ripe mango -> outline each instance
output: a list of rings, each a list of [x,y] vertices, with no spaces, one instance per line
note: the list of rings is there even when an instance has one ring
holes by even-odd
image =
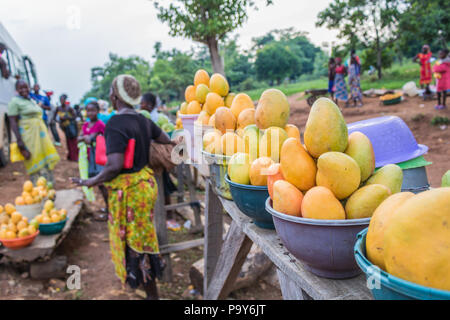
[[[210,118],[209,114],[205,111],[201,111],[196,121],[195,122],[196,125],[208,125]]]
[[[300,142],[300,132],[297,126],[296,126],[292,124],[287,124],[284,129],[286,132],[289,138],[295,138],[299,140]]]
[[[349,135],[348,141],[348,145],[345,151],[345,153],[353,158],[358,164],[360,168],[361,172],[361,181],[366,181],[373,173],[375,169],[375,156],[372,144],[367,136],[360,132],[354,132]]]
[[[214,129],[206,132],[203,137],[203,149],[207,152],[208,152],[212,154],[220,154],[222,153],[221,148],[221,132],[218,130]]]
[[[229,130],[235,131],[236,127],[236,119],[232,112],[231,112],[229,108],[225,107],[219,107],[216,111],[214,117],[215,115],[215,127],[219,130],[224,134]]]
[[[212,92],[210,92],[206,95],[204,108],[207,111],[209,115],[214,115],[216,111],[219,107],[225,106],[224,101],[222,97],[216,93]]]
[[[267,170],[268,174],[267,175],[267,185],[270,198],[273,200],[273,185],[276,181],[281,180],[285,180],[281,169],[281,164],[277,163],[273,163]]]
[[[230,93],[225,97],[224,102],[225,100],[225,106],[229,108],[230,108],[234,99],[236,95],[235,93]]]
[[[295,186],[288,182],[284,180],[279,180],[274,183],[273,188],[273,209],[279,212],[289,215],[300,217],[302,216],[302,212],[301,212],[303,196],[302,192],[298,190]]]
[[[319,98],[312,106],[306,125],[304,135],[304,141],[308,151],[314,158],[318,158],[324,153],[332,151],[340,152],[344,152],[347,147],[348,141],[348,129],[343,116],[338,106],[331,100],[327,98]]]
[[[237,127],[238,129],[242,129],[249,125],[254,124],[255,124],[255,109],[244,109],[239,115],[237,119]]]
[[[245,148],[243,139],[236,134],[232,132],[226,132],[221,138],[221,149],[223,154],[227,156],[231,156],[236,153],[239,152],[244,152]]]
[[[251,163],[249,175],[250,175],[250,181],[252,185],[259,186],[266,186],[267,184],[267,176],[268,172],[267,171],[270,166],[274,163],[272,159],[268,157],[260,157]]]
[[[252,99],[246,94],[244,93],[240,93],[235,96],[235,97],[230,108],[230,109],[236,118],[237,119],[242,111],[246,109],[255,109]]]
[[[284,93],[277,89],[268,89],[263,92],[258,102],[256,109],[255,117],[256,125],[261,129],[266,129],[273,126],[283,128],[285,127],[289,118],[290,113],[290,109],[288,101]]]
[[[384,185],[389,188],[392,194],[396,193],[401,192],[401,188],[403,183],[403,172],[401,168],[397,165],[393,164],[390,164],[385,166],[380,169],[371,177],[367,180],[366,185],[375,184],[380,184]]]
[[[235,153],[228,162],[228,166],[227,170],[230,180],[237,183],[248,185],[250,184],[250,178],[249,174],[250,168],[250,163],[249,159],[248,154],[242,153]]]
[[[334,220],[344,220],[346,217],[344,209],[340,202],[329,189],[321,186],[316,186],[307,191],[303,199],[302,206],[302,216],[305,218],[315,219]]]
[[[260,131],[256,125],[250,125],[246,127],[245,127],[243,136],[245,148],[245,152],[249,154],[250,160],[251,161],[252,161],[256,160],[259,156],[260,133]]]
[[[383,185],[379,184],[374,184],[372,185],[365,186],[359,189],[350,196],[347,201],[345,207],[346,215],[347,219],[355,219],[370,218],[381,203],[391,195],[389,188]]]
[[[200,103],[202,104],[205,103],[207,94],[211,91],[210,90],[208,86],[204,84],[200,84],[196,86],[196,100]]]
[[[391,218],[395,213],[395,212],[403,203],[414,195],[412,192],[402,192],[390,196],[380,204],[373,214],[368,229],[366,240],[366,248],[367,258],[374,264],[386,271],[384,260],[384,245],[383,243],[385,230]]]
[[[216,93],[223,97],[227,96],[229,92],[229,85],[227,79],[222,75],[218,73],[216,73],[211,76],[210,80],[209,87],[211,91]]]
[[[192,85],[190,85],[186,88],[185,93],[185,99],[187,103],[189,103],[193,101],[195,101],[196,97],[196,87]]]
[[[384,259],[387,272],[398,277],[417,284],[438,289],[450,291],[450,187],[432,189],[413,196],[407,200],[395,211],[386,228],[384,238]]]
[[[288,137],[287,133],[282,128],[278,127],[269,127],[264,133],[261,139],[260,144],[259,150],[260,156],[266,156],[272,158],[273,161],[278,163],[280,160],[280,154],[282,146],[284,142]]]
[[[187,114],[199,114],[202,110],[202,108],[199,102],[195,100],[189,103],[187,107]]]
[[[341,152],[327,152],[320,156],[317,162],[317,171],[316,182],[318,186],[323,186],[331,190],[336,197],[340,200],[344,199],[351,195],[359,187],[361,180],[361,174],[359,166],[353,158]]]
[[[306,191],[315,186],[317,168],[315,162],[312,158],[306,151],[300,142],[300,141],[294,138],[288,138],[283,144],[281,149],[280,158],[281,169],[286,180],[296,186],[300,191]]]

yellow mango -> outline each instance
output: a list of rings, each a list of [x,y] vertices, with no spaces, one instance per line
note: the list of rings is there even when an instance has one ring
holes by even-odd
[[[381,203],[391,195],[390,189],[383,185],[377,184],[365,186],[353,193],[348,199],[346,203],[345,208],[347,219],[355,219],[370,218]]]
[[[305,218],[315,219],[334,220],[343,220],[346,218],[344,208],[340,202],[329,189],[321,186],[316,186],[307,191],[303,199],[302,206],[302,216]]]

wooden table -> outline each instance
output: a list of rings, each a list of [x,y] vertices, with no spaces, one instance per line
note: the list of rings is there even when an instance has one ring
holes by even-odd
[[[76,218],[81,210],[83,197],[83,191],[76,189],[72,189],[68,190],[61,190],[56,192],[55,207],[58,208],[65,208],[67,211],[67,221],[64,228],[60,233],[52,235],[38,235],[30,246],[16,250],[12,250],[4,247],[0,247],[0,255],[4,255],[3,259],[16,264],[21,263],[28,263],[40,260],[44,260],[48,259],[56,248],[65,238],[69,232]]]
[[[208,178],[206,185],[205,233],[204,256],[205,260],[204,271],[204,299],[226,299],[238,275],[253,242],[260,247],[276,266],[283,298],[287,300],[326,299],[350,300],[361,299],[373,299],[370,291],[366,286],[365,275],[360,275],[352,279],[336,280],[321,278],[307,271],[302,263],[290,254],[284,246],[274,230],[261,229],[252,223],[251,219],[242,213],[233,202],[217,196],[213,191]],[[223,240],[223,209],[231,216],[232,222],[229,230]]]

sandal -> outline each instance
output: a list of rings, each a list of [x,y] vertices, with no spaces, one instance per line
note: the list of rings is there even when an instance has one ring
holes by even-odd
[[[108,210],[107,212],[106,208],[103,208],[99,210],[99,213],[95,214],[94,215],[94,220],[97,221],[107,221],[108,219]]]

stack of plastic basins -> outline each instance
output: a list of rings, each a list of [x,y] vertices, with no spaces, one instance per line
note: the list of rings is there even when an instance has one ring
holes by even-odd
[[[379,117],[348,124],[349,134],[358,131],[366,135],[370,140],[374,149],[376,164],[376,169],[389,164],[398,164],[403,170],[403,180],[402,191],[409,191],[415,193],[423,192],[429,189],[429,184],[426,172],[426,166],[432,163],[426,161],[423,156],[428,151],[428,147],[424,145],[418,144],[410,129],[402,119],[396,116],[387,116],[383,117]]]
[[[189,159],[190,159],[195,162],[195,152],[194,148],[195,144],[195,140],[194,123],[197,119],[199,115],[198,114],[186,115],[181,114],[180,117],[182,121],[183,127],[185,134],[187,149],[189,153]]]

